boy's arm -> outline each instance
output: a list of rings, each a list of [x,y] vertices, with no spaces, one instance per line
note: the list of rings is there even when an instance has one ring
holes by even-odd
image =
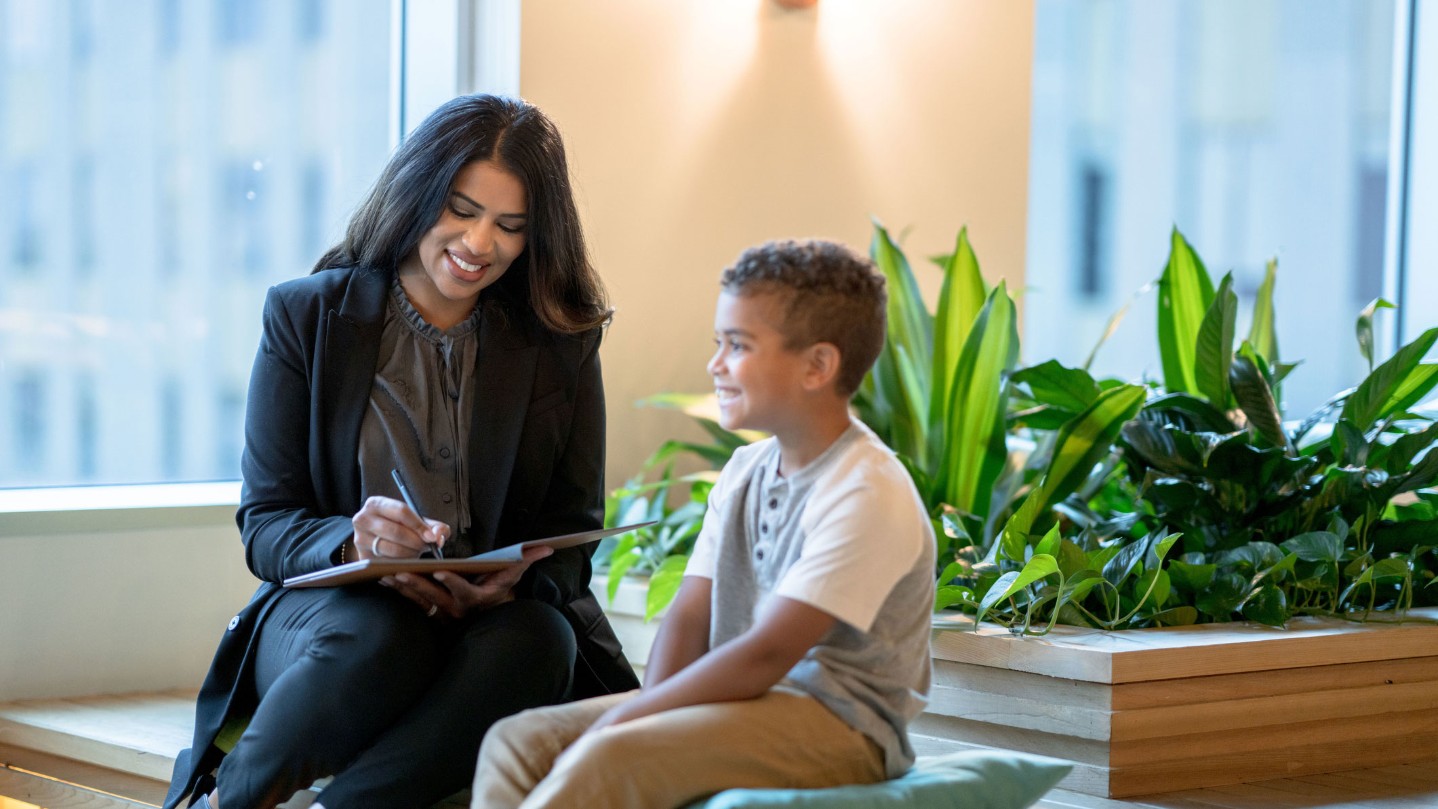
[[[638,696],[613,708],[589,729],[594,732],[606,726],[685,706],[751,699],[761,696],[777,683],[837,622],[836,618],[808,604],[776,595],[771,597],[769,605],[750,630],[707,654],[692,664],[652,687],[646,686]]]
[[[644,674],[646,688],[652,688],[687,667],[707,652],[709,641],[712,579],[698,576],[687,576],[682,579],[681,586],[661,624],[650,652]]]

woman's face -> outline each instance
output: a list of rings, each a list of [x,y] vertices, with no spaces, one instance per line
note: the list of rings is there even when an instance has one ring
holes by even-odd
[[[527,198],[520,179],[491,160],[468,163],[456,176],[440,218],[421,239],[415,253],[399,268],[399,279],[409,299],[425,320],[440,329],[448,329],[469,317],[481,291],[497,281],[526,246]]]

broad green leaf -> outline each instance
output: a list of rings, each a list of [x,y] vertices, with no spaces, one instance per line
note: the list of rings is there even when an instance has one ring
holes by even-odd
[[[680,586],[689,557],[685,555],[673,555],[666,558],[651,576],[648,590],[646,594],[645,623],[649,622],[667,607],[672,601]]]
[[[1158,318],[1159,343],[1166,390],[1170,392],[1201,392],[1197,380],[1195,351],[1201,325],[1214,297],[1212,282],[1203,263],[1180,232],[1174,227],[1171,236],[1171,250],[1167,264],[1159,281]]]
[[[1143,386],[1124,385],[1106,390],[1087,408],[1064,425],[1058,432],[1051,460],[1044,471],[1040,487],[1029,496],[1039,498],[1034,525],[1043,526],[1047,509],[1078,489],[1101,459],[1108,455],[1124,424],[1135,416],[1143,404],[1147,391]]]
[[[1227,409],[1229,398],[1229,369],[1233,359],[1233,343],[1236,326],[1238,302],[1232,287],[1232,274],[1224,275],[1217,292],[1206,312],[1201,323],[1195,347],[1195,377],[1198,388],[1212,404],[1221,409]]]
[[[944,429],[942,465],[938,472],[939,486],[944,501],[964,512],[986,518],[990,507],[990,493],[1006,463],[1005,424],[1007,389],[1005,377],[1015,364],[1018,348],[1015,307],[1004,282],[1000,282],[991,293],[975,321],[961,352]]]
[[[943,424],[946,420],[946,409],[951,401],[950,395],[961,352],[973,324],[985,302],[986,294],[978,262],[969,242],[966,226],[959,231],[955,249],[943,264],[943,280],[934,325],[931,381],[930,424]]]
[[[1059,555],[1062,541],[1059,530],[1059,526],[1055,524],[1038,544],[1035,548],[1035,553],[1053,556],[1057,559]]]
[[[1394,305],[1381,297],[1373,300],[1361,311],[1355,325],[1360,353],[1367,362],[1370,374],[1373,370],[1374,352],[1373,322],[1378,309],[1396,309]]]
[[[1282,419],[1274,394],[1258,364],[1259,358],[1252,346],[1245,342],[1234,359],[1230,372],[1232,390],[1235,400],[1247,418],[1250,426],[1272,445],[1284,448],[1289,455],[1296,455],[1296,451],[1282,428]]]
[[[1218,566],[1214,564],[1192,564],[1176,559],[1169,562],[1168,569],[1172,580],[1175,585],[1190,592],[1200,592],[1213,581]]]
[[[1245,578],[1236,574],[1219,574],[1211,584],[1200,593],[1195,603],[1198,610],[1220,621],[1228,621],[1243,602],[1248,593],[1248,583]]]
[[[1384,468],[1391,474],[1405,473],[1419,453],[1438,442],[1438,421],[1423,430],[1403,435],[1393,442],[1384,456]]]
[[[1343,550],[1342,541],[1337,534],[1326,531],[1312,531],[1295,536],[1281,544],[1282,548],[1297,555],[1299,559],[1309,562],[1331,562],[1336,564],[1340,558]]]
[[[1256,297],[1248,340],[1254,351],[1271,366],[1279,363],[1279,351],[1276,324],[1274,298],[1277,258],[1269,260],[1266,267],[1265,276]]]
[[[887,329],[885,345],[870,375],[874,380],[872,401],[866,403],[876,416],[883,417],[883,423],[871,426],[888,428],[880,432],[892,449],[920,461],[921,466],[927,466],[928,440],[925,428],[929,408],[933,321],[925,305],[907,260],[882,225],[875,221],[870,255],[885,278],[888,296],[886,309]]]
[[[1392,357],[1377,367],[1346,400],[1340,417],[1348,420],[1365,433],[1379,420],[1416,404],[1438,384],[1438,364],[1421,364],[1438,339],[1438,327],[1426,331],[1413,341],[1399,349]]]
[[[1255,589],[1242,605],[1242,613],[1246,619],[1270,626],[1279,627],[1283,626],[1290,614],[1285,594],[1281,589],[1271,584],[1266,584]]]
[[[974,603],[973,591],[967,587],[955,585],[947,585],[936,588],[935,596],[934,613],[956,604],[970,604]]]
[[[1129,542],[1121,547],[1118,551],[1104,566],[1102,572],[1103,578],[1116,588],[1121,588],[1124,583],[1139,567],[1149,548],[1149,537]]]
[[[1148,604],[1161,608],[1163,604],[1167,602],[1172,592],[1172,585],[1169,572],[1161,568],[1145,570],[1135,582],[1134,592],[1141,598],[1134,606],[1135,611]]]
[[[607,599],[611,606],[625,574],[640,557],[636,550],[637,538],[634,532],[630,532],[621,537],[609,556],[609,566],[606,585]]]
[[[1055,360],[1050,360],[1038,365],[1015,371],[1010,378],[1013,383],[1027,385],[1037,403],[1055,406],[1076,413],[1086,409],[1100,394],[1100,389],[1090,374],[1080,369],[1066,368]]]
[[[1148,619],[1158,626],[1189,626],[1197,623],[1199,615],[1196,609],[1191,606],[1178,606],[1153,615]]]
[[[1346,419],[1340,419],[1335,425],[1329,441],[1330,448],[1336,463],[1341,466],[1363,466],[1366,460],[1368,443],[1362,431]]]
[[[1080,546],[1069,540],[1061,540],[1058,557],[1060,572],[1071,580],[1078,576],[1081,571],[1090,568],[1092,564],[1087,555]]]
[[[1059,572],[1057,561],[1051,556],[1044,554],[1035,554],[1025,565],[1021,571],[1012,571],[1001,576],[983,597],[975,617],[976,622],[981,621],[995,604],[1009,598],[1027,586],[1048,576]]]

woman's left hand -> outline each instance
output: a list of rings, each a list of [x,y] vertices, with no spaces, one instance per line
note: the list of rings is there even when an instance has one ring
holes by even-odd
[[[432,577],[415,574],[403,573],[381,579],[381,584],[391,587],[423,608],[433,617],[441,615],[458,620],[471,611],[490,608],[514,599],[513,587],[531,564],[551,555],[553,550],[547,547],[531,547],[524,550],[524,561],[492,573],[469,577],[447,571],[436,572]]]

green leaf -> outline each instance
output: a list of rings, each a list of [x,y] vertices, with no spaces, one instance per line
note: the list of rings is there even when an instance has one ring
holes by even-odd
[[[1076,413],[1090,406],[1100,395],[1099,387],[1090,374],[1083,370],[1066,368],[1055,360],[1049,360],[1041,364],[1022,369],[1012,374],[1010,378],[1013,383],[1027,385],[1037,403],[1053,406]]]
[[[1188,626],[1198,623],[1198,612],[1193,606],[1178,606],[1152,615],[1149,620],[1158,626]]]
[[[1422,360],[1438,340],[1438,327],[1426,331],[1413,341],[1399,349],[1391,358],[1380,365],[1366,378],[1348,398],[1340,416],[1350,421],[1361,431],[1366,433],[1378,420],[1417,404],[1438,382],[1438,364],[1422,364]]]
[[[866,401],[867,408],[881,423],[871,424],[892,449],[917,460],[921,467],[927,467],[928,439],[926,430],[930,395],[933,324],[907,260],[880,223],[875,221],[871,252],[876,265],[885,277],[888,296],[886,309],[887,333],[884,347],[870,374],[873,380],[871,400]]]
[[[1423,430],[1403,435],[1393,442],[1385,455],[1384,468],[1391,474],[1399,474],[1407,472],[1414,458],[1421,452],[1438,442],[1438,421]]]
[[[1242,605],[1242,614],[1249,620],[1275,627],[1283,626],[1290,614],[1285,593],[1279,588],[1271,584],[1267,584],[1255,589]]]
[[[1147,394],[1145,387],[1134,385],[1123,385],[1106,390],[1087,408],[1068,422],[1058,431],[1052,457],[1044,471],[1039,488],[1029,496],[1038,498],[1035,524],[1040,524],[1047,509],[1072,493],[1088,478],[1097,463],[1109,453],[1124,424],[1138,413]]]
[[[1361,311],[1356,323],[1356,332],[1360,353],[1367,362],[1370,373],[1373,371],[1374,354],[1373,320],[1378,309],[1396,309],[1394,305],[1381,297],[1373,300]]]
[[[990,493],[1006,463],[1005,424],[1007,389],[1004,379],[1016,362],[1018,347],[1015,307],[1004,283],[1000,283],[991,293],[975,321],[961,352],[944,429],[942,465],[938,472],[938,486],[944,501],[964,512],[986,519],[990,506]]]
[[[641,556],[636,550],[637,538],[634,532],[629,532],[620,539],[612,551],[609,558],[609,567],[607,575],[607,599],[611,606],[625,574]]]
[[[1214,564],[1193,564],[1176,559],[1169,562],[1168,569],[1173,583],[1181,589],[1196,593],[1201,591],[1212,583],[1218,566]]]
[[[685,555],[673,555],[666,558],[651,576],[648,590],[646,594],[645,623],[650,622],[671,603],[680,586],[689,557]]]
[[[1062,540],[1059,530],[1059,526],[1055,524],[1038,544],[1035,548],[1035,553],[1049,555],[1057,558],[1060,552]]]
[[[964,227],[959,232],[954,252],[948,256],[942,267],[944,277],[934,323],[932,378],[932,392],[930,404],[930,424],[943,424],[946,420],[946,409],[951,401],[951,392],[961,352],[973,324],[985,302],[986,294],[980,268]]]
[[[1255,301],[1251,326],[1247,342],[1252,346],[1255,352],[1272,367],[1279,362],[1279,351],[1276,324],[1274,298],[1277,258],[1267,262],[1264,280],[1261,285]]]
[[[1158,332],[1165,387],[1170,392],[1201,392],[1197,381],[1195,350],[1202,323],[1214,297],[1212,282],[1202,262],[1178,229],[1174,227],[1171,237],[1171,253],[1159,282]]]
[[[1032,583],[1059,572],[1057,561],[1051,556],[1044,554],[1036,554],[1028,562],[1021,571],[1011,571],[1002,575],[982,598],[975,618],[976,622],[981,621],[994,605],[1009,598]]]
[[[1236,294],[1232,291],[1232,274],[1224,275],[1217,292],[1206,312],[1201,323],[1195,346],[1195,376],[1198,389],[1218,408],[1227,410],[1229,398],[1229,369],[1233,359],[1233,343],[1236,325],[1238,303]]]
[[[1363,432],[1346,419],[1340,419],[1335,425],[1328,444],[1337,465],[1359,467],[1365,465],[1366,457],[1368,453],[1368,443]]]
[[[1300,559],[1307,562],[1338,562],[1343,552],[1343,542],[1337,534],[1326,531],[1312,531],[1295,536],[1281,544],[1282,548],[1296,555]]]
[[[954,585],[945,585],[936,588],[935,596],[934,613],[957,604],[974,604],[974,593],[969,587]]]
[[[1259,366],[1259,358],[1252,346],[1245,342],[1230,368],[1230,377],[1233,394],[1240,408],[1247,418],[1251,427],[1272,445],[1283,448],[1291,455],[1296,455],[1296,451],[1282,428],[1282,419],[1273,392]]]
[[[1244,577],[1231,573],[1217,575],[1213,582],[1199,594],[1195,604],[1198,610],[1220,622],[1231,620],[1232,614],[1238,610],[1248,593],[1248,582]]]

